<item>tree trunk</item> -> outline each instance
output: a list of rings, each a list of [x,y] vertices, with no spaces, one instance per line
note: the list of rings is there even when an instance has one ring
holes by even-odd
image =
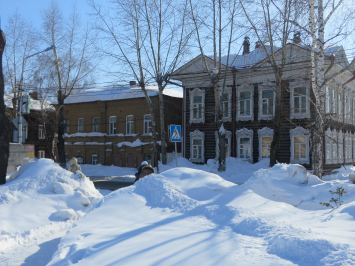
[[[223,114],[221,109],[221,105],[219,92],[218,87],[218,79],[216,76],[213,82],[214,93],[215,99],[215,117],[216,129],[218,137],[219,142],[218,165],[218,171],[223,173],[226,169],[226,164],[225,160],[226,158],[225,135],[225,131],[223,125]]]
[[[8,163],[9,153],[9,124],[6,118],[5,114],[4,95],[4,80],[2,66],[2,57],[4,49],[6,43],[6,39],[1,29],[0,31],[0,126],[1,124],[0,131],[0,185],[6,183],[6,175]]]
[[[312,174],[315,175],[321,179],[322,178],[323,168],[323,124],[320,116],[317,116],[315,120],[315,127],[313,131],[312,140]]]
[[[64,96],[61,89],[58,92],[58,99],[57,97],[59,109],[58,110],[58,119],[57,123],[58,127],[58,139],[57,144],[59,164],[62,168],[66,168],[65,148],[65,144],[64,129],[65,128],[64,121]]]
[[[158,84],[159,90],[159,102],[160,118],[160,122],[161,140],[161,148],[162,160],[162,164],[165,165],[167,164],[166,147],[166,139],[165,120],[164,116],[165,114],[164,105],[163,92],[163,88],[162,84]]]

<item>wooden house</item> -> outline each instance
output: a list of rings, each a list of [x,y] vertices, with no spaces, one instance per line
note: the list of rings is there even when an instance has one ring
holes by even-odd
[[[230,55],[225,81],[226,86],[222,92],[223,79],[219,82],[221,103],[223,107],[223,125],[226,131],[226,155],[247,160],[254,163],[270,156],[270,146],[273,136],[273,120],[275,109],[275,75],[268,61],[266,49],[272,50],[269,46],[262,47],[258,45],[252,52],[241,55]],[[277,151],[277,161],[281,163],[298,163],[310,167],[312,155],[309,127],[315,116],[316,108],[312,103],[313,95],[310,85],[310,49],[298,43],[287,43],[287,58],[283,76],[282,100],[283,106],[281,137],[280,145]],[[182,82],[184,96],[183,109],[183,136],[186,141],[183,146],[183,156],[195,163],[206,163],[208,159],[218,158],[219,150],[215,122],[215,102],[213,90],[202,56],[199,55],[178,69],[173,74],[171,78]],[[344,164],[355,163],[355,83],[352,79],[354,75],[348,70],[329,83],[326,89],[326,111],[331,117],[324,138],[324,162],[325,168],[331,168]],[[343,48],[339,46],[332,46],[325,50],[325,66],[328,71],[327,76],[339,71],[349,64]],[[213,70],[213,58],[205,57],[210,70]],[[276,58],[281,59],[281,49],[275,48]],[[223,57],[221,63],[227,65],[227,58]]]

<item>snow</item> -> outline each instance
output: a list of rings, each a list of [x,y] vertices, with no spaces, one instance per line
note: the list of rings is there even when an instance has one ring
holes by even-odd
[[[268,169],[269,160],[263,160],[254,165],[234,158],[226,158],[227,171],[218,175],[216,161],[210,159],[206,165],[195,165],[184,158],[178,158],[179,168],[174,167],[175,162],[160,167],[160,174],[152,174],[140,180],[133,185],[113,192],[96,189],[86,176],[133,176],[135,169],[98,165],[81,165],[83,173],[73,174],[59,167],[50,160],[42,159],[22,166],[19,171],[10,176],[15,179],[0,187],[0,265],[128,265],[310,265],[353,265],[355,258],[354,228],[355,210],[355,185],[350,182],[349,175],[355,174],[355,166],[341,167],[321,180],[311,174],[300,165],[278,164]],[[343,205],[335,209],[325,207],[319,202],[328,202],[333,196],[329,191],[338,187],[344,187],[347,193],[342,197]]]
[[[31,110],[41,111],[43,109],[48,109],[53,111],[56,109],[51,105],[53,104],[49,101],[41,99],[37,100],[36,100],[32,98],[31,97],[30,106],[31,104],[30,109]],[[13,94],[8,93],[4,95],[5,108],[13,108],[13,102],[12,104]]]
[[[79,103],[84,102],[103,101],[107,101],[127,99],[145,97],[143,92],[141,88],[137,85],[133,86],[126,85],[128,86],[110,87],[105,87],[88,89],[75,94],[68,97],[65,101],[66,104]],[[162,94],[169,96],[179,98],[183,98],[183,93],[179,91],[167,88],[165,88]],[[148,96],[157,96],[159,93],[158,86],[151,84],[147,84],[146,89]]]
[[[139,138],[134,141],[132,142],[127,141],[121,142],[120,142],[116,145],[119,147],[127,146],[132,147],[137,147],[145,145],[153,144],[155,142],[142,142]],[[161,145],[161,141],[157,141],[158,144]]]

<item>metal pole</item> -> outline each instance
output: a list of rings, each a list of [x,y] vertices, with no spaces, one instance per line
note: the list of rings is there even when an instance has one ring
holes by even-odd
[[[177,142],[175,142],[175,155],[176,163],[176,167],[178,167],[177,156]]]

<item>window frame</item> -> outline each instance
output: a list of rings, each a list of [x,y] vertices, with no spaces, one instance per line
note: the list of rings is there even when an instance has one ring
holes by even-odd
[[[309,130],[302,127],[295,127],[297,128],[290,129],[291,147],[291,152],[290,163],[309,164],[310,162],[310,155],[309,157],[310,146],[309,142],[310,138]],[[295,143],[294,142],[294,138],[300,136],[306,137],[306,158],[302,158],[296,159],[294,157],[294,147]]]
[[[38,139],[45,139],[44,126],[45,125],[39,125],[38,130]]]
[[[127,115],[126,118],[126,135],[133,135],[134,133],[133,134],[134,130],[134,116],[132,115]],[[130,124],[130,132],[128,132],[128,124]],[[132,116],[132,120],[128,120],[128,118],[131,118]]]
[[[237,158],[239,158],[250,162],[251,164],[253,161],[253,130],[251,129],[241,128],[243,129],[237,130],[236,130],[237,148],[236,146],[237,154]],[[241,158],[240,149],[240,139],[242,138],[250,138],[250,158]]]
[[[109,119],[109,135],[113,135],[117,134],[117,117],[115,116],[110,116]],[[111,118],[115,118],[115,121],[113,122],[112,123]]]
[[[205,90],[197,88],[194,88],[196,89],[190,90],[189,94],[190,102],[190,117],[189,122],[190,124],[195,123],[205,123]],[[193,118],[193,110],[194,106],[193,99],[194,96],[202,96],[202,108],[201,106],[202,117],[200,118]]]
[[[259,147],[258,146],[259,154],[259,162],[261,159],[265,159],[266,158],[262,158],[262,138],[266,137],[270,137],[273,138],[273,134],[274,130],[266,126],[267,127],[261,128],[263,129],[258,129],[258,133]]]
[[[145,135],[149,135],[152,131],[152,119],[151,114],[144,114],[143,119],[143,134]],[[150,116],[150,120],[146,119],[146,116]],[[147,128],[147,122],[148,124],[148,131]],[[150,121],[150,125],[149,127],[149,123]]]
[[[84,133],[84,118],[81,118],[81,117],[77,119],[78,124],[77,133]],[[82,122],[82,125],[80,125],[79,120],[83,121]]]
[[[84,160],[83,157],[79,157],[81,156],[77,157],[77,162],[79,165],[84,164]]]
[[[98,117],[92,117],[92,132],[99,133],[100,131],[100,118]],[[96,118],[98,123],[94,123],[94,120],[96,120]]]
[[[236,121],[253,121],[254,119],[254,87],[251,87],[249,88],[245,86],[237,90],[237,100],[236,98],[237,103],[236,104],[237,108],[236,117]],[[241,115],[240,112],[240,101],[241,103],[240,97],[240,93],[244,93],[242,92],[250,92],[250,115]]]
[[[276,95],[275,87],[267,86],[263,86],[263,87],[258,89],[259,93],[259,107],[258,120],[269,120],[273,119],[275,113],[275,109]],[[269,90],[273,91],[273,113],[272,115],[266,114],[268,115],[264,115],[262,112],[263,106],[263,100],[262,95],[263,91],[267,91],[265,90]],[[271,99],[269,98],[264,98],[267,99]]]
[[[332,156],[333,156],[332,150],[333,148],[333,139],[332,141],[333,136],[332,132],[329,127],[325,132],[325,164],[332,164],[333,162]],[[327,158],[327,153],[329,149],[329,158]],[[327,140],[328,138],[329,140],[329,145],[328,147]]]
[[[92,154],[91,157],[91,164],[94,165],[97,165],[99,162],[99,156],[96,154]],[[96,156],[97,157],[96,162],[95,164],[93,163],[95,162],[94,157]]]
[[[232,107],[232,88],[230,87],[225,87],[224,90],[220,89],[219,90],[220,99],[222,114],[222,121],[225,122],[227,121],[230,122],[232,121],[232,111],[231,113]],[[227,102],[227,101],[222,102],[222,96],[224,95],[228,95],[228,112],[228,116],[224,116],[223,105],[223,103]]]
[[[311,118],[310,105],[310,88],[308,83],[303,83],[295,81],[290,83],[290,119],[298,119]],[[306,90],[306,96],[305,94],[306,100],[306,111],[305,113],[299,112],[301,113],[295,113],[295,105],[294,103],[295,97],[301,97],[299,96],[295,96],[295,89],[297,88],[305,88]]]
[[[203,163],[205,162],[204,149],[205,151],[204,143],[205,137],[205,133],[200,131],[196,129],[192,132],[190,132],[190,156],[189,160],[192,162],[197,163]],[[201,139],[202,146],[201,150],[202,154],[201,153],[201,158],[193,158],[193,140],[196,139]]]
[[[43,150],[38,150],[38,159],[45,158],[46,158],[45,155],[45,151]]]

